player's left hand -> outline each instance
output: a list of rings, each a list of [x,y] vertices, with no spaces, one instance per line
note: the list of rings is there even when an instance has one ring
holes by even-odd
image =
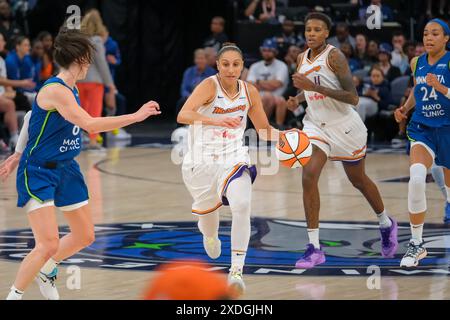
[[[437,79],[436,75],[429,73],[428,73],[426,77],[426,81],[427,85],[428,85],[436,89],[440,84],[439,80]]]
[[[303,74],[297,73],[295,73],[292,77],[294,86],[295,88],[304,90],[309,91],[315,91],[316,87],[316,84],[315,84]]]

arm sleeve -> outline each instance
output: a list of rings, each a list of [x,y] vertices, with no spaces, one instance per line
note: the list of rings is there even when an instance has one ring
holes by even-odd
[[[15,148],[15,152],[23,154],[29,138],[28,133],[29,123],[31,115],[31,111],[28,111],[25,116],[24,119],[22,128],[20,132],[18,140]]]
[[[105,54],[105,50],[104,45],[100,37],[96,37],[93,41],[95,46],[94,63],[95,64],[102,79],[104,84],[107,85],[113,84],[113,80],[106,59]]]

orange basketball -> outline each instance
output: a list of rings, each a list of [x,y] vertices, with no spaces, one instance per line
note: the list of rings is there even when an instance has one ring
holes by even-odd
[[[280,133],[279,141],[276,146],[276,155],[280,162],[280,164],[286,167],[291,168],[303,167],[308,163],[311,157],[312,153],[312,146],[308,137],[305,133],[297,129],[292,129]]]

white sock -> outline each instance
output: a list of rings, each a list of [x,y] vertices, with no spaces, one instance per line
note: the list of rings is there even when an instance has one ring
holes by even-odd
[[[21,300],[24,292],[19,290],[13,285],[11,288],[9,293],[6,299],[7,300]]]
[[[389,218],[385,209],[384,211],[378,214],[377,215],[379,222],[380,227],[383,228],[390,228],[392,224],[392,222]]]
[[[450,187],[446,186],[445,185],[446,195],[446,199],[449,204],[450,202]]]
[[[48,275],[49,274],[57,267],[58,263],[59,262],[57,262],[51,258],[50,258],[41,269],[40,271],[44,274]]]
[[[309,243],[313,244],[316,249],[320,249],[319,234],[319,228],[315,229],[307,229],[309,241]]]
[[[423,239],[422,240],[423,228],[424,224],[419,224],[417,225],[410,223],[412,237],[411,240],[417,245],[421,243],[422,243]]]
[[[232,181],[229,185],[226,194],[231,209],[232,215],[231,245],[232,255],[232,268],[243,268],[251,232],[250,218],[251,204],[251,193],[252,189],[251,179],[248,172],[244,172],[242,176]]]
[[[199,217],[198,225],[199,229],[203,235],[203,236],[216,238],[218,237],[219,221],[219,215],[218,208],[217,210],[213,212],[206,215],[202,216]]]

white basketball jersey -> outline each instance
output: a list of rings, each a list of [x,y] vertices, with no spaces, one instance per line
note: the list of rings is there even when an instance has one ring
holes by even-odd
[[[307,119],[312,120],[317,123],[326,123],[343,117],[354,111],[352,105],[327,97],[319,93],[305,90],[305,96],[308,106],[306,109],[306,113]],[[310,53],[310,49],[306,50],[303,55],[302,60],[298,68],[298,72],[307,76],[307,78],[315,83],[331,89],[342,90],[342,87],[338,79],[328,62],[328,57],[331,50],[335,48],[334,46],[328,44],[326,48],[317,56],[311,60],[307,58]]]
[[[244,161],[248,155],[248,148],[244,147],[243,142],[243,138],[246,127],[248,111],[251,105],[250,99],[247,86],[244,81],[238,80],[239,90],[235,96],[230,96],[222,86],[218,74],[209,78],[215,82],[216,92],[214,100],[208,105],[201,106],[197,111],[208,118],[241,117],[241,122],[239,127],[233,129],[224,127],[199,124],[190,125],[188,138],[189,148],[190,160],[203,156],[212,156],[216,162],[220,158],[227,157],[227,160],[232,162],[239,158],[237,161]]]

